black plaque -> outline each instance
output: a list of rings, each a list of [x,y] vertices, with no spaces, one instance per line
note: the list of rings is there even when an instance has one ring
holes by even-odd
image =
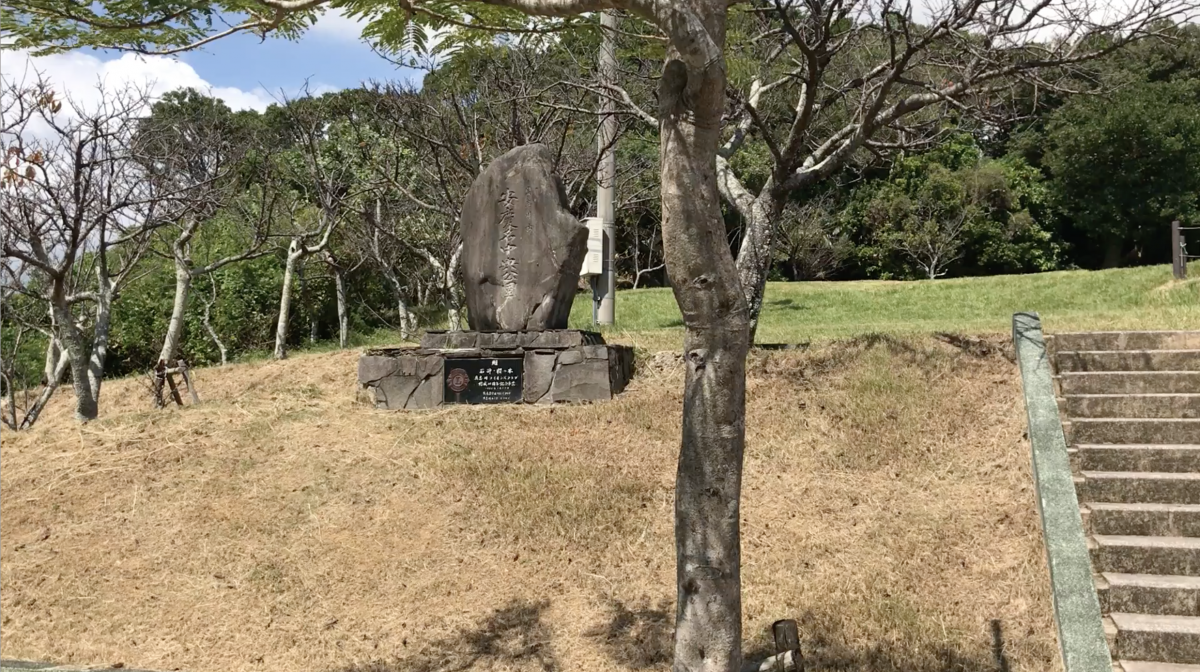
[[[523,358],[499,358],[497,359],[446,359],[444,367],[444,403],[449,404],[461,403],[472,404],[510,403],[522,402],[523,397]]]

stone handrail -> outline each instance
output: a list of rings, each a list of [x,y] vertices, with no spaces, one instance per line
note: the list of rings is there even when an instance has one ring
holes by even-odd
[[[1103,627],[1100,608],[1092,577],[1090,558],[1053,385],[1049,356],[1037,313],[1016,313],[1013,317],[1013,338],[1021,373],[1028,418],[1034,480],[1051,580],[1053,606],[1065,672],[1112,672],[1113,666]]]

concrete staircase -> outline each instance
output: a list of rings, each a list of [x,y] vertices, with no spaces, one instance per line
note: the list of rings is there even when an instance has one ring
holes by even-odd
[[[1092,561],[1095,582],[1115,670],[1126,672],[1200,672],[1200,331],[1183,332],[1108,332],[1059,334],[1050,338],[1061,413]]]

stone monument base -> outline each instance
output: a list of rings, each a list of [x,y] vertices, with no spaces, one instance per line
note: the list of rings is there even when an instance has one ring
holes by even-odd
[[[362,389],[378,409],[423,409],[458,403],[542,403],[607,400],[624,389],[633,372],[633,352],[630,346],[605,344],[599,333],[576,330],[549,330],[541,331],[450,332],[427,331],[418,347],[367,350],[359,360],[358,379]]]

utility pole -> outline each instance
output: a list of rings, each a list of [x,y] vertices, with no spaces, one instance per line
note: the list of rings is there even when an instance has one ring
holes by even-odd
[[[594,281],[595,323],[602,325],[613,325],[615,313],[615,265],[614,261],[615,229],[614,197],[616,169],[615,153],[613,146],[618,130],[615,105],[611,91],[605,87],[617,85],[617,71],[615,30],[618,24],[618,17],[614,11],[609,10],[601,13],[602,40],[598,61],[598,71],[603,92],[599,100],[600,127],[597,135],[598,149],[597,180],[597,216],[603,223],[604,238],[603,245],[603,273]]]

